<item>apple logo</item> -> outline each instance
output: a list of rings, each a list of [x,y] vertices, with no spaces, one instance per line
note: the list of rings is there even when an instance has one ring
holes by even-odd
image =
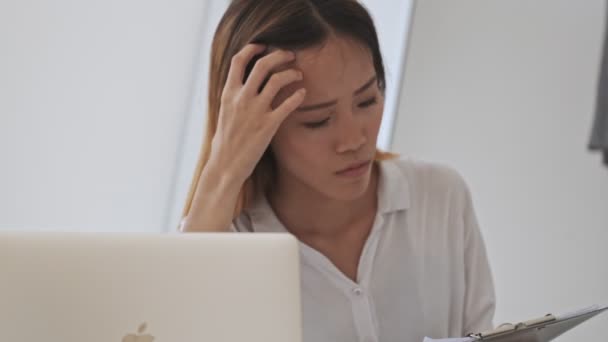
[[[148,334],[144,334],[144,332],[147,326],[148,325],[144,322],[139,326],[137,334],[129,334],[123,337],[122,342],[151,342],[155,339],[154,338],[153,336]]]

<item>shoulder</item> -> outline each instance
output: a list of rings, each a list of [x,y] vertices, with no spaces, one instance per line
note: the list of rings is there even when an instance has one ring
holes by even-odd
[[[384,161],[391,163],[405,176],[412,186],[422,186],[443,189],[447,188],[451,189],[466,188],[466,183],[462,175],[454,168],[446,164],[435,162],[425,161],[411,158],[402,157]]]
[[[392,173],[401,177],[408,183],[411,197],[414,201],[418,200],[421,201],[431,199],[447,199],[461,201],[465,201],[469,195],[469,191],[468,186],[463,176],[457,170],[450,166],[442,163],[427,161],[404,157],[401,157],[390,160],[384,161],[386,168],[393,168]]]

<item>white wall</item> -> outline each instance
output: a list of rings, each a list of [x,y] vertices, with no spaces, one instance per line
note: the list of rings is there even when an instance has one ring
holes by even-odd
[[[167,2],[132,0],[87,1],[3,0],[0,4],[0,229],[65,230],[160,231],[167,214],[177,158],[178,138],[191,95],[192,73],[197,55],[206,1],[182,0]]]
[[[212,39],[216,28],[225,10],[229,4],[229,0],[208,0],[204,20],[204,24],[198,47],[200,51],[194,72],[195,82],[193,95],[190,106],[185,116],[179,138],[179,147],[177,166],[177,171],[173,179],[174,183],[169,199],[170,206],[163,227],[166,232],[175,231],[179,223],[199,156],[206,128],[206,119],[208,84],[208,77]]]
[[[393,149],[405,155],[450,164],[463,174],[471,187],[478,216],[487,244],[496,282],[498,300],[497,323],[535,317],[550,312],[561,312],[594,303],[608,305],[608,169],[601,167],[600,155],[589,153],[586,148],[591,127],[605,12],[604,0],[419,0],[416,5],[393,145]],[[605,339],[608,314],[604,315],[571,332],[559,341],[597,341]]]
[[[374,0],[362,0],[361,2],[365,5],[373,19],[375,24],[378,36],[385,69],[387,87],[385,97],[385,108],[378,138],[378,147],[387,151],[390,147],[400,86],[402,79],[404,60],[407,45],[407,41],[413,4],[413,0],[391,0],[390,2]]]

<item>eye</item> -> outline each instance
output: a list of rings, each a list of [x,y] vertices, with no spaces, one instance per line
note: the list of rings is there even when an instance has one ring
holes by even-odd
[[[372,98],[363,102],[358,105],[359,108],[366,108],[371,106],[377,103],[377,98],[375,97]]]
[[[311,129],[316,129],[325,126],[328,122],[330,118],[327,118],[321,121],[304,123],[304,126]]]

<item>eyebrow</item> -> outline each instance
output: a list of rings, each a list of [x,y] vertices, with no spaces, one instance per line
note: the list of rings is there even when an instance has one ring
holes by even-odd
[[[296,110],[301,112],[306,111],[312,111],[323,108],[329,107],[335,105],[337,102],[337,100],[331,100],[333,101],[329,101],[321,103],[310,105],[298,107]],[[362,86],[356,90],[355,89],[354,95],[357,95],[363,92],[373,85],[376,81],[378,76],[374,75],[373,77]]]

